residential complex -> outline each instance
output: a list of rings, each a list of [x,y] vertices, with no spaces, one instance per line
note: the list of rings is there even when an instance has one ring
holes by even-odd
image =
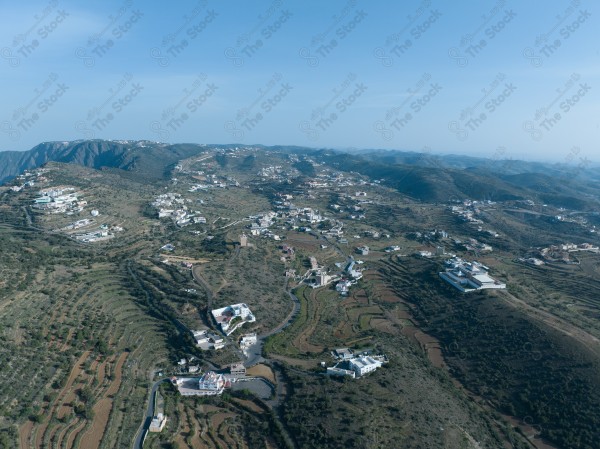
[[[444,280],[462,292],[469,292],[484,289],[505,289],[506,285],[494,279],[488,275],[489,268],[476,261],[471,262],[467,262],[457,257],[445,261],[448,267],[445,272],[440,272],[439,276]]]
[[[222,331],[227,335],[229,335],[246,322],[255,322],[256,319],[247,305],[242,303],[232,305],[222,308],[213,310],[212,314],[217,324],[220,326]]]

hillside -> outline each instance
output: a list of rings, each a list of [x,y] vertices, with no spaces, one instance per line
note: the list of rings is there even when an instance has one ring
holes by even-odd
[[[140,175],[152,178],[162,178],[169,167],[179,160],[201,152],[203,147],[196,144],[182,144],[170,145],[147,141],[122,141],[89,140],[85,141],[61,142],[49,142],[41,143],[27,152],[0,152],[0,184],[11,179],[27,170],[39,167],[50,161],[76,164],[96,169],[109,168],[116,168],[135,172]]]

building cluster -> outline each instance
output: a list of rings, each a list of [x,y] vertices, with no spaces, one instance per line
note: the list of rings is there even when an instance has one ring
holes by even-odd
[[[213,310],[212,311],[212,315],[224,334],[229,335],[232,333],[239,327],[246,323],[254,322],[257,320],[248,306],[244,303],[240,303]]]
[[[357,261],[350,257],[349,261],[346,266],[343,274],[340,281],[336,285],[336,291],[343,295],[343,296],[347,295],[352,285],[355,285],[359,279],[361,279],[363,275],[361,269],[356,266],[362,264],[362,261]]]
[[[197,347],[203,350],[210,350],[212,349],[217,350],[221,349],[225,346],[225,342],[223,337],[217,334],[206,329],[202,330],[193,330],[192,335],[195,341]]]
[[[196,224],[206,224],[206,218],[191,210],[185,205],[186,200],[177,193],[168,193],[157,196],[151,204],[158,212],[158,218],[170,218],[177,226],[182,227],[195,223]]]
[[[600,248],[589,243],[576,244],[572,243],[564,243],[566,244],[554,245],[541,249],[537,255],[543,262],[555,263],[558,262],[569,264],[577,263],[571,260],[571,254],[576,252],[585,251],[600,253]]]
[[[332,356],[339,361],[333,366],[327,368],[327,375],[332,376],[348,376],[352,378],[361,377],[374,371],[379,368],[385,363],[387,363],[387,359],[385,355],[370,355],[366,352],[362,354],[357,355],[347,348],[340,348],[332,351]]]
[[[476,217],[481,214],[480,202],[476,201],[465,200],[461,206],[455,205],[450,206],[450,209],[453,214],[456,215],[464,221],[475,224],[483,224],[482,220]]]
[[[16,177],[17,184],[13,185],[10,189],[10,191],[17,193],[25,189],[34,187],[38,183],[48,182],[48,178],[44,176],[48,169],[40,168],[34,173],[26,171],[22,174]]]
[[[505,289],[506,285],[492,278],[488,273],[489,268],[482,264],[476,261],[471,262],[467,262],[457,257],[445,261],[447,269],[439,274],[441,278],[462,292],[468,292],[485,289]]]
[[[465,241],[454,241],[458,245],[464,247],[465,250],[479,252],[492,252],[493,250],[492,246],[488,244],[479,241],[473,238],[470,238]]]
[[[71,214],[83,211],[85,206],[87,205],[87,202],[79,199],[74,187],[61,187],[59,188],[52,188],[41,190],[39,193],[39,197],[34,199],[33,209],[50,214],[57,214],[62,213]]]

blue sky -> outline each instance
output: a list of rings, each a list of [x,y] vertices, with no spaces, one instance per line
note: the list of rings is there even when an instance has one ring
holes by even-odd
[[[91,138],[160,140],[169,142],[293,144],[313,147],[366,149],[381,148],[574,163],[582,157],[598,162],[600,77],[600,11],[594,2],[584,0],[535,2],[497,1],[327,1],[182,1],[167,3],[129,1],[52,1],[2,2],[0,21],[0,69],[3,90],[0,105],[0,150],[27,150],[41,141]]]

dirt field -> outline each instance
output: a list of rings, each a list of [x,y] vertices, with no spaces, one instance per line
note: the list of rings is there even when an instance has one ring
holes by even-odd
[[[262,364],[259,364],[254,366],[247,369],[247,375],[252,376],[262,377],[270,381],[274,384],[276,383],[275,377],[273,372],[270,367]]]

